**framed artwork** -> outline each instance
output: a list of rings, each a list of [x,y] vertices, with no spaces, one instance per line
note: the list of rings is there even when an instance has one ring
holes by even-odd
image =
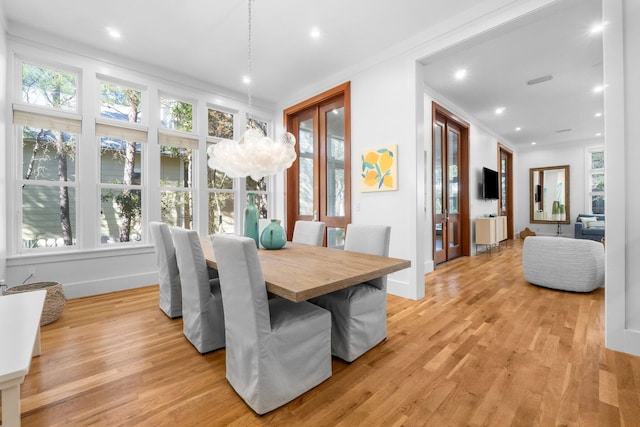
[[[360,191],[365,192],[390,191],[397,190],[397,145],[395,144],[361,152],[361,168]]]

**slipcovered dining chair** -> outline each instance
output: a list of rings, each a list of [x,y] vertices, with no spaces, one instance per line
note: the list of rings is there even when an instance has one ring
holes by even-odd
[[[322,246],[323,242],[325,227],[325,223],[318,221],[311,221],[299,220],[295,222],[294,227],[292,242],[318,246]]]
[[[265,283],[255,243],[251,238],[231,235],[216,235],[211,237],[220,277],[224,307],[226,339],[226,378],[234,389],[256,413],[263,414],[283,405],[316,386],[331,376],[331,316],[327,311],[304,301],[295,303],[279,297],[268,299]]]
[[[179,269],[182,294],[183,333],[201,354],[225,347],[224,314],[219,279],[209,279],[206,263],[197,231],[178,228],[173,228],[172,233],[176,251],[177,264]]]
[[[169,318],[176,318],[182,316],[182,302],[180,278],[176,257],[176,251],[172,239],[170,230],[167,224],[160,222],[150,222],[150,231],[154,243],[158,266],[159,286],[159,307]]]
[[[330,311],[332,318],[332,354],[346,361],[351,362],[385,339],[387,335],[386,290],[387,277],[378,278],[324,295],[315,298],[309,301]],[[347,228],[344,250],[384,256],[388,256],[391,227],[387,226],[350,224]]]

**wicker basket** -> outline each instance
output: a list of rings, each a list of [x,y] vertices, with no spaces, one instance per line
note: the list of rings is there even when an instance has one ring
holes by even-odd
[[[47,292],[42,315],[40,325],[46,325],[53,322],[58,319],[64,308],[66,303],[66,298],[61,284],[56,282],[36,282],[34,283],[20,285],[8,288],[4,290],[5,295],[9,294],[13,294],[44,289]]]

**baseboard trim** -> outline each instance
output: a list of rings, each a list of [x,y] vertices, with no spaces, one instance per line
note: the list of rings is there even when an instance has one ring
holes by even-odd
[[[107,279],[67,284],[63,284],[63,288],[67,299],[79,298],[89,296],[119,291],[157,284],[158,280],[157,272],[125,276],[113,277]]]

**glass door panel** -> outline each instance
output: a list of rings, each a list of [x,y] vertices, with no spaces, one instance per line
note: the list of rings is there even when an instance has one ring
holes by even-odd
[[[327,247],[332,248],[344,249],[345,233],[345,229],[343,228],[328,227],[326,231],[327,231]]]
[[[313,186],[314,180],[314,148],[313,117],[305,120],[300,121],[297,138],[299,146],[299,152],[298,173],[299,181],[298,204],[298,214],[302,216],[313,216],[314,206],[314,190]]]
[[[436,263],[442,262],[446,260],[446,249],[443,242],[443,236],[446,236],[446,227],[444,211],[445,201],[443,163],[443,134],[444,124],[436,122],[434,125],[433,148],[433,188],[434,200],[433,204],[434,214],[434,229],[433,233],[434,239],[434,256]]]
[[[327,112],[325,116],[327,146],[326,155],[326,216],[345,216],[345,166],[344,121],[344,108],[340,107]]]
[[[337,91],[337,95],[331,91],[332,95],[318,101],[314,98],[285,112],[287,128],[298,138],[297,150],[299,155],[292,167],[287,170],[286,208],[287,214],[288,238],[292,238],[292,231],[296,220],[311,220],[324,222],[326,226],[324,244],[330,247],[343,247],[346,227],[350,220],[350,172],[349,111],[345,101],[347,92]]]
[[[462,236],[460,218],[460,153],[461,133],[457,127],[447,121],[445,117],[438,116],[434,124],[433,133],[433,222],[434,262],[438,264],[459,256],[462,252]]]
[[[447,228],[448,233],[447,236],[447,259],[451,259],[461,255],[461,242],[459,206],[459,167],[460,163],[459,154],[460,132],[458,129],[450,124],[447,124],[447,139],[446,143],[447,157],[447,202],[448,210],[446,214]]]

